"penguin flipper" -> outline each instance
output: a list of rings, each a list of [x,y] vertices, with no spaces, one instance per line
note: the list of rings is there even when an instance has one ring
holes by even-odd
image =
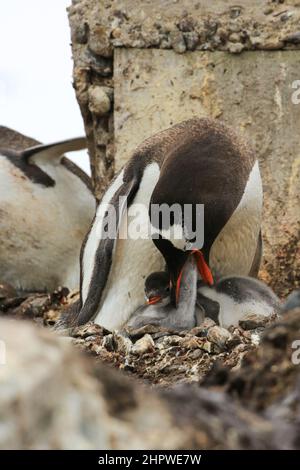
[[[42,143],[37,140],[5,126],[0,125],[0,148],[13,150],[16,151],[22,151],[27,148],[34,146],[40,145]]]
[[[52,162],[58,161],[59,163],[64,153],[81,150],[87,148],[87,142],[85,137],[80,137],[76,138],[73,138],[49,144],[42,144],[33,146],[26,149],[21,152],[22,158],[29,162],[33,159],[35,160],[38,159],[48,160]]]
[[[86,298],[82,303],[82,307],[78,315],[77,319],[75,319],[76,325],[81,325],[95,318],[98,311],[104,289],[111,269],[113,254],[120,228],[125,212],[126,207],[131,203],[134,198],[139,186],[139,180],[135,177],[128,181],[123,181],[123,183],[109,202],[115,207],[116,221],[116,229],[115,238],[109,238],[104,235],[103,225],[102,228],[102,233],[99,239],[99,244],[95,253],[94,264]],[[81,270],[84,279],[84,253],[81,253]],[[83,252],[88,242],[88,236],[87,241],[83,247]],[[81,283],[81,299],[82,297],[82,290],[83,280]],[[90,234],[93,233],[91,229]]]

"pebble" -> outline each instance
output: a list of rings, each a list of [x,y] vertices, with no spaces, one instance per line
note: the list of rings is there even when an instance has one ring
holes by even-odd
[[[231,333],[226,329],[216,325],[212,327],[208,330],[207,339],[218,346],[221,350],[225,350],[226,348],[226,344],[232,337]]]
[[[88,40],[88,36],[89,28],[87,23],[83,23],[82,25],[81,23],[73,27],[73,29],[72,40],[77,43],[80,44],[86,44]]]
[[[183,32],[191,32],[193,31],[195,27],[195,23],[192,17],[186,17],[184,18],[183,18],[179,21],[178,26],[179,30]]]
[[[113,334],[105,335],[102,341],[101,347],[106,349],[107,351],[111,352],[115,351],[115,345],[114,338]]]
[[[230,34],[228,39],[233,43],[239,43],[241,39],[239,33],[232,33]]]
[[[288,20],[292,17],[294,13],[290,11],[288,11],[284,13],[280,16],[280,20],[283,22],[287,21]]]
[[[286,36],[283,40],[286,42],[293,44],[299,44],[300,42],[300,31],[298,31],[293,33],[292,33]]]
[[[205,351],[209,353],[212,353],[213,351],[213,346],[211,342],[207,341],[203,344],[202,349]]]
[[[242,43],[238,42],[236,43],[229,43],[228,48],[229,52],[236,54],[240,53],[244,49],[244,45]]]
[[[11,285],[7,283],[1,282],[0,285],[0,299],[16,297],[17,295],[16,290]]]
[[[239,321],[239,325],[245,330],[252,330],[256,328],[265,326],[268,320],[268,317],[262,315],[252,314],[247,314]]]
[[[188,50],[195,50],[199,42],[199,36],[197,32],[193,31],[194,32],[190,32],[184,33],[184,35],[186,46]]]
[[[240,16],[241,12],[241,7],[237,6],[233,6],[232,8],[231,6],[230,13],[230,17],[233,19],[238,18],[236,17]]]
[[[100,116],[107,114],[110,111],[111,107],[111,101],[109,96],[107,92],[104,87],[96,86],[90,86],[88,91],[89,101],[89,110],[93,113]]]
[[[89,49],[95,54],[104,57],[111,57],[112,53],[112,47],[110,43],[110,39],[109,38],[107,29],[102,25],[96,25],[90,32],[88,41]]]
[[[235,334],[230,336],[232,337],[230,338],[226,341],[226,346],[228,349],[232,349],[239,345],[242,341],[239,335]]]
[[[86,324],[75,328],[72,332],[72,336],[78,338],[76,337],[85,338],[91,336],[97,336],[95,335],[103,336],[110,333],[110,332],[99,325],[93,322],[90,322]]]
[[[171,33],[170,31],[170,36],[171,44],[175,52],[179,53],[180,54],[184,53],[186,50],[186,44],[182,32],[178,31],[172,31]]]
[[[127,355],[131,350],[133,346],[133,344],[131,340],[126,336],[119,334],[115,334],[114,338],[114,342],[115,350],[124,354],[125,355]]]
[[[142,355],[149,352],[153,352],[155,349],[155,344],[152,337],[148,334],[145,334],[143,337],[136,341],[131,350],[132,353],[138,355]]]
[[[216,325],[215,321],[212,319],[208,317],[206,317],[202,323],[200,327],[202,328],[200,329],[208,329]]]
[[[190,352],[189,357],[191,357],[193,359],[198,359],[202,357],[203,355],[203,351],[200,349],[195,349]]]

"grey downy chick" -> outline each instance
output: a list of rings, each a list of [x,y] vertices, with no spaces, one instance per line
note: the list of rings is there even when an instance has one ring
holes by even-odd
[[[126,327],[137,328],[150,324],[172,329],[177,330],[189,329],[194,327],[203,315],[204,318],[202,307],[199,311],[195,312],[197,289],[197,283],[198,271],[193,257],[190,257],[186,263],[182,274],[180,296],[177,308],[172,305],[170,294],[170,281],[167,272],[155,272],[148,276],[145,282],[145,293],[147,301],[147,305],[140,306],[134,313],[129,320]]]
[[[209,287],[200,282],[198,284],[197,301],[197,305],[203,307],[206,315],[212,318],[223,327],[227,328],[231,325],[237,325],[240,319],[247,314],[255,314],[265,316],[278,315],[281,311],[281,304],[279,299],[273,291],[264,283],[252,277],[234,276],[221,278],[215,285]]]

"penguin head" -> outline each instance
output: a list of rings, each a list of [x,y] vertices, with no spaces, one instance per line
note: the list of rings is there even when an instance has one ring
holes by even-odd
[[[169,276],[166,272],[162,271],[160,272],[156,272],[152,273],[146,278],[145,285],[145,295],[148,305],[159,304],[159,306],[164,306],[169,304],[171,300],[170,280]]]
[[[164,257],[169,274],[170,284],[170,296],[172,304],[177,307],[179,301],[181,282],[184,267],[190,257],[193,256],[195,260],[199,274],[204,283],[208,285],[213,285],[213,278],[209,268],[201,251],[195,249],[184,251],[176,247],[168,240],[164,238],[153,239],[155,244]]]

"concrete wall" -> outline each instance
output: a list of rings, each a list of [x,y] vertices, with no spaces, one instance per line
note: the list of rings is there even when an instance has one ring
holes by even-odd
[[[261,164],[265,194],[264,221],[265,262],[261,275],[282,295],[299,283],[300,254],[299,237],[300,138],[299,134],[300,112],[294,81],[300,80],[300,4],[296,1],[277,2],[244,0],[238,8],[233,1],[142,0],[138,5],[132,0],[110,2],[90,0],[74,1],[69,11],[74,55],[74,84],[85,123],[88,139],[96,191],[99,197],[113,175],[128,159],[132,150],[146,137],[177,122],[192,116],[211,116],[233,126],[246,136],[256,150]]]

